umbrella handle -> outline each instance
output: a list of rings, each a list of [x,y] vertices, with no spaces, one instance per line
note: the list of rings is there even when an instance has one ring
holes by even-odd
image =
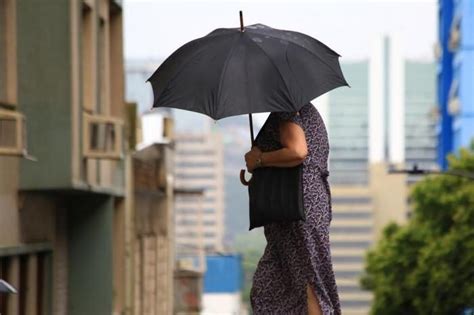
[[[248,186],[252,179],[251,177],[248,181],[245,178],[245,170],[243,169],[241,169],[240,174],[240,180],[241,182],[244,186]]]

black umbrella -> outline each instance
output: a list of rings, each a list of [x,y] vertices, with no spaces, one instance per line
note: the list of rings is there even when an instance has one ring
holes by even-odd
[[[293,31],[279,30],[260,24],[251,25],[244,28],[243,23],[242,12],[240,12],[241,28],[219,28],[205,36],[187,43],[181,47],[165,60],[147,81],[152,85],[154,97],[153,107],[170,107],[188,110],[205,114],[216,120],[226,117],[243,114],[249,114],[252,145],[254,140],[252,118],[251,113],[289,111],[297,111],[304,105],[315,98],[337,87],[348,85],[340,68],[339,59],[340,55],[321,42],[307,35]]]
[[[327,46],[312,37],[297,32],[274,29],[261,24],[250,25],[244,29],[241,17],[241,28],[220,28],[201,38],[192,41],[182,46],[166,59],[148,80],[152,85],[154,96],[153,107],[171,107],[193,111],[205,114],[216,120],[230,116],[262,112],[285,111],[296,111],[309,101],[337,87],[347,85],[338,62],[339,55]]]

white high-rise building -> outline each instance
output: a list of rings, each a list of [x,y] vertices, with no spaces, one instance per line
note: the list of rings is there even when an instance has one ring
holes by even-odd
[[[436,158],[435,149],[436,142],[434,121],[430,115],[435,99],[435,65],[429,62],[407,61],[402,56],[400,44],[396,37],[381,37],[374,40],[369,60],[342,64],[342,68],[351,88],[338,89],[319,99],[315,103],[326,122],[330,141],[330,157],[329,162],[333,212],[330,236],[333,261],[341,302],[343,314],[351,315],[368,314],[372,300],[372,294],[361,289],[359,280],[364,268],[364,257],[367,251],[379,238],[382,230],[390,221],[405,222],[409,214],[408,193],[408,185],[414,181],[410,176],[387,174],[389,166],[406,167],[416,163],[423,167],[433,167]]]
[[[176,135],[175,185],[178,190],[202,190],[202,196],[198,204],[196,197],[183,196],[175,201],[175,213],[177,253],[184,248],[198,248],[206,252],[223,251],[224,223],[224,189],[223,148],[221,134],[209,131],[202,133],[182,133]]]

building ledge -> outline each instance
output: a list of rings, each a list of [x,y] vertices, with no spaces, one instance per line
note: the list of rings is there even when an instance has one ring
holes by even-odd
[[[51,243],[47,242],[41,243],[25,243],[12,246],[0,246],[0,257],[21,255],[52,251],[52,247]]]
[[[124,189],[120,188],[100,187],[102,186],[89,185],[84,183],[76,183],[68,187],[46,188],[24,189],[20,189],[20,192],[25,193],[45,193],[49,194],[72,195],[107,195],[117,197],[124,197],[125,194]]]

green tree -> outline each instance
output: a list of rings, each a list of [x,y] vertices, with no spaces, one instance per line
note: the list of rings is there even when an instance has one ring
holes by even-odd
[[[361,286],[374,293],[374,300],[370,314],[380,315],[403,314],[461,315],[463,309],[474,306],[474,181],[466,178],[447,175],[437,175],[427,177],[415,185],[411,193],[413,204],[413,212],[408,223],[402,226],[392,223],[385,227],[381,239],[366,255],[365,271],[361,279]],[[449,157],[450,170],[474,173],[474,146],[471,150],[461,149],[458,155]]]

